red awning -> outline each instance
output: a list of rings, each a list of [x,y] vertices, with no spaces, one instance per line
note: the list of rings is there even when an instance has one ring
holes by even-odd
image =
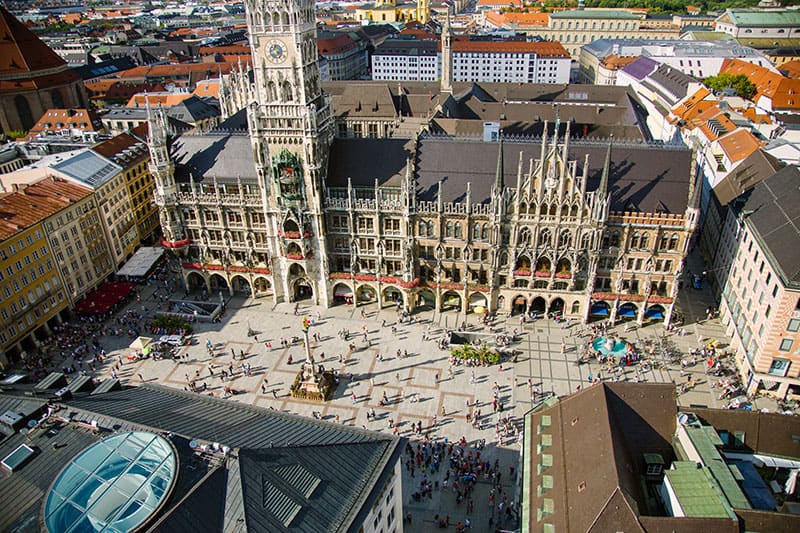
[[[121,301],[133,291],[136,286],[134,283],[118,282],[108,281],[87,295],[85,299],[76,306],[76,311],[84,313],[99,314],[106,313],[108,310]]]
[[[168,241],[162,238],[161,243],[165,247],[173,249],[183,247],[191,243],[190,239],[187,239],[175,241]]]

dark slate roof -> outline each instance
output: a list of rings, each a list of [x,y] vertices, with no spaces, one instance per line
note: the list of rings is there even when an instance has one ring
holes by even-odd
[[[406,172],[407,160],[413,156],[413,141],[406,139],[363,139],[335,139],[330,151],[328,173],[326,184],[329,187],[346,187],[350,177],[354,187],[374,187],[376,177],[382,187],[400,187],[402,179]]]
[[[180,494],[178,503],[154,524],[148,531],[170,533],[180,531],[190,531],[194,533],[215,533],[223,530],[225,494],[227,473],[225,468],[214,468],[186,494]]]
[[[196,96],[192,96],[173,106],[167,109],[167,113],[172,117],[187,123],[193,123],[213,117],[219,116],[219,109],[211,105],[202,99]]]
[[[238,456],[247,527],[249,531],[335,531],[345,529],[362,505],[363,487],[368,485],[371,471],[383,470],[383,460],[391,443],[386,440],[353,444],[306,447],[291,447],[260,450],[242,450]]]
[[[654,147],[630,144],[613,146],[609,183],[612,211],[624,211],[659,212],[680,214],[685,212],[689,198],[691,153],[688,149],[671,146]],[[467,181],[471,183],[472,198],[474,203],[488,202],[496,170],[498,147],[497,143],[431,138],[423,138],[418,145],[416,173],[418,199],[430,201],[436,200],[438,179],[443,181],[443,202],[464,201]],[[595,191],[599,185],[606,149],[603,143],[583,143],[570,141],[569,159],[578,161],[578,172],[582,172],[582,165],[585,155],[589,154],[589,178],[586,191]],[[515,186],[519,151],[523,152],[524,169],[528,169],[528,160],[540,158],[540,142],[517,142],[505,141],[504,146],[504,173],[506,186]]]
[[[263,448],[283,446],[308,446],[368,442],[381,439],[396,440],[376,433],[318,421],[304,417],[279,412],[149,384],[138,387],[130,387],[100,395],[78,397],[66,403],[70,406],[110,418],[122,419],[138,425],[166,430],[189,437],[223,444],[233,448]]]
[[[670,93],[676,101],[686,96],[688,92],[688,88],[691,83],[696,82],[694,78],[686,74],[675,68],[665,65],[661,65],[650,76],[650,80],[656,83]]]
[[[775,158],[759,148],[750,155],[730,172],[714,187],[713,191],[721,205],[726,205],[747,191],[751,189],[758,183],[774,174],[780,167],[780,162]]]
[[[137,64],[129,57],[125,56],[78,67],[74,69],[84,80],[100,77],[108,77],[112,74],[133,68]]]
[[[792,287],[800,286],[800,215],[800,170],[795,166],[788,166],[756,185],[742,209],[742,213],[748,225],[754,232],[761,243],[764,251],[771,259],[772,266],[780,272],[783,280]]]
[[[177,137],[171,147],[171,157],[175,165],[175,179],[180,182],[188,182],[190,172],[195,182],[216,177],[222,181],[229,180],[235,181],[239,176],[243,181],[256,180],[256,174],[251,142],[249,136],[245,134],[194,134]]]
[[[4,511],[0,513],[0,531],[40,531],[37,524],[41,508],[42,500],[58,472],[77,454],[86,447],[100,439],[99,435],[69,424],[61,424],[53,427],[52,435],[38,429],[30,439],[18,433],[0,442],[0,458],[4,457],[23,443],[38,449],[37,453],[13,474],[4,468],[0,468],[0,498]]]

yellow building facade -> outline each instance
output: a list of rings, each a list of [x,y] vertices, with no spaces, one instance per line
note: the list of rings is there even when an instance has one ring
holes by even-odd
[[[373,4],[366,4],[356,9],[356,17],[359,21],[382,22],[398,22],[407,23],[415,21],[424,24],[430,21],[430,8],[428,0],[419,0],[416,2],[406,2],[395,0],[378,0]]]

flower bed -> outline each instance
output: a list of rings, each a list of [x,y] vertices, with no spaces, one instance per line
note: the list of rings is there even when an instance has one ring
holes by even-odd
[[[350,279],[351,275],[350,273],[346,272],[332,272],[328,275],[330,279]]]
[[[285,238],[290,239],[299,239],[300,237],[300,233],[298,232],[294,232],[288,231],[283,234]]]
[[[470,344],[466,344],[459,347],[454,348],[450,351],[452,356],[466,361],[476,361],[482,364],[496,364],[500,362],[500,355],[493,349],[487,346],[475,347]]]
[[[157,315],[151,322],[152,327],[168,330],[171,334],[181,330],[183,330],[189,333],[192,331],[192,325],[187,321],[179,317],[171,315]]]
[[[555,278],[562,279],[568,279],[572,277],[572,274],[569,272],[560,272],[555,274]]]
[[[359,274],[355,276],[355,280],[360,281],[376,281],[377,277],[373,274]]]
[[[534,277],[550,277],[551,274],[550,271],[536,271],[534,275],[536,276]]]
[[[301,260],[303,259],[303,255],[301,254],[291,253],[287,253],[286,256],[288,259],[297,260]]]
[[[512,272],[516,276],[529,276],[531,273],[531,271],[527,269],[519,269]]]

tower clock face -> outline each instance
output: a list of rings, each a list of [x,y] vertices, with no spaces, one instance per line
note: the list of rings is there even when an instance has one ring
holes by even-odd
[[[267,58],[272,62],[277,64],[281,63],[285,61],[287,56],[287,49],[286,45],[282,41],[275,39],[270,40],[267,46]]]

